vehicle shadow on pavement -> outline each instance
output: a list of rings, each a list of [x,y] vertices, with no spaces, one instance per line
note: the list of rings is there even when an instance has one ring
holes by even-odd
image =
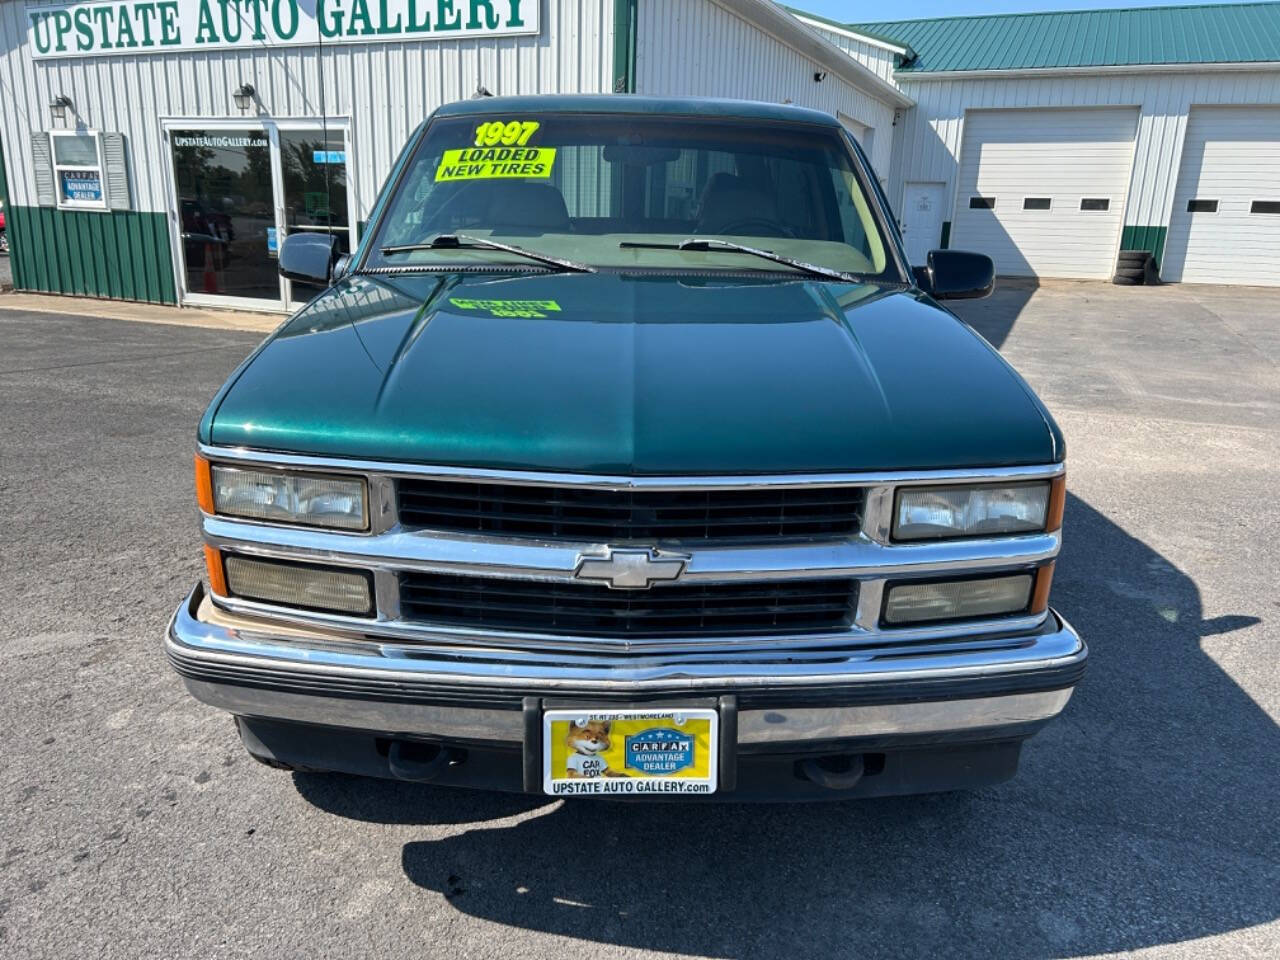
[[[943,305],[953,311],[998,349],[1003,346],[1022,312],[1039,287],[1039,283],[1033,278],[1013,278],[999,277],[995,291],[990,297],[982,300],[948,302]]]
[[[1108,953],[1174,943],[1265,923],[1280,915],[1280,729],[1201,648],[1202,638],[1252,626],[1258,618],[1235,616],[1203,620],[1197,585],[1168,562],[1077,498],[1069,498],[1067,524],[1070,535],[1058,566],[1054,602],[1092,646],[1090,669],[1064,715],[1029,742],[1016,780],[978,792],[814,805],[641,805],[513,797],[297,774],[299,793],[324,811],[374,822],[475,825],[442,839],[409,842],[403,849],[403,870],[416,885],[445,896],[459,912],[511,926],[606,944],[713,957],[990,956],[1030,958]]]

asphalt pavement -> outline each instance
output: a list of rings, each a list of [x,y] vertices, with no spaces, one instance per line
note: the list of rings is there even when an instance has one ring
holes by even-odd
[[[1092,645],[1090,671],[1063,716],[1027,745],[1017,779],[979,792],[810,806],[642,805],[558,801],[269,770],[246,757],[227,718],[189,698],[163,658],[160,638],[169,614],[201,572],[190,467],[196,423],[207,400],[261,334],[6,310],[0,307],[0,957],[13,958],[433,957],[1081,957],[1120,953],[1170,958],[1280,956],[1280,502],[1280,291],[1058,283],[1038,288],[1008,284],[991,300],[961,307],[1050,403],[1068,437],[1070,498],[1053,602]]]

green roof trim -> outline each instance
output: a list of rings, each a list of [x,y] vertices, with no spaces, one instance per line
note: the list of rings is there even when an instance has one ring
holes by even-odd
[[[958,71],[982,71],[1171,65],[1280,62],[1280,1],[973,16],[851,24],[844,28],[913,49],[917,58],[898,68],[898,75]]]

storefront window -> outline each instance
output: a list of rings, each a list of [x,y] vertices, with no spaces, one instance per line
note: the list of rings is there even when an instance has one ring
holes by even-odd
[[[330,129],[290,121],[287,125],[265,120],[261,126],[169,129],[177,195],[173,201],[180,221],[185,296],[230,297],[258,301],[248,306],[274,305],[291,308],[312,299],[323,288],[278,277],[278,253],[288,234],[300,232],[333,233],[342,253],[350,252],[356,240],[350,218],[345,127],[336,124]]]
[[[107,209],[107,204],[103,181],[100,142],[97,133],[73,131],[55,131],[51,133],[58,207],[73,209]]]
[[[270,143],[267,133],[261,129],[172,130],[171,138],[182,242],[181,248],[188,292],[278,301],[281,297],[276,258],[279,241],[273,207],[273,182]]]
[[[329,232],[338,237],[341,252],[350,252],[352,246],[347,197],[347,162],[344,133],[340,128],[326,132],[322,129],[281,129],[279,136],[286,234],[298,232]],[[309,301],[324,288],[315,285],[291,281],[291,302]]]

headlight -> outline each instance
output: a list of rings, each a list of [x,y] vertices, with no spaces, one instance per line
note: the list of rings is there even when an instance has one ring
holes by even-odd
[[[1051,482],[1045,480],[1001,485],[917,487],[905,487],[898,490],[892,538],[899,541],[1006,535],[1046,531],[1051,512]]]
[[[884,623],[897,626],[914,623],[959,620],[1014,614],[1028,611],[1031,605],[1033,577],[1029,573],[1009,576],[941,582],[897,584],[888,588],[884,611]]]
[[[258,469],[212,465],[209,495],[214,514],[247,519],[358,531],[369,528],[365,479],[337,475],[293,474]],[[197,489],[201,485],[197,469]]]

